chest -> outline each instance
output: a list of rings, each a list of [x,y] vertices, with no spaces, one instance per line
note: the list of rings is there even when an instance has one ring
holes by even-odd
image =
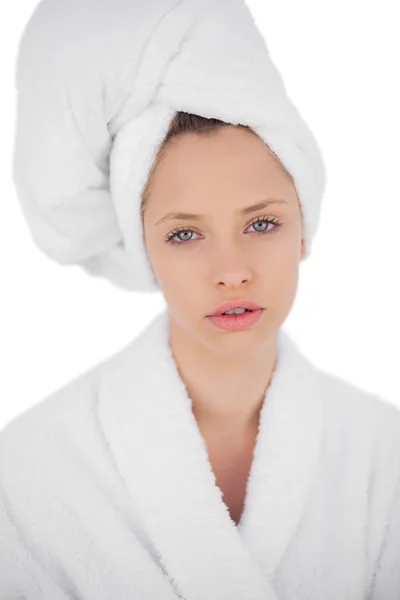
[[[231,517],[237,526],[243,512],[246,495],[247,483],[251,468],[255,443],[255,437],[240,443],[225,442],[224,444],[221,440],[212,440],[206,441],[210,463],[216,479],[216,484],[223,493],[223,500],[229,511]]]

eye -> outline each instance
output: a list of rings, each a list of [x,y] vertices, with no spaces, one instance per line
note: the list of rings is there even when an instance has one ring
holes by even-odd
[[[257,217],[250,223],[248,227],[254,226],[255,224],[260,223],[266,224],[262,231],[255,231],[262,235],[268,234],[267,235],[277,232],[282,223],[274,217]],[[190,239],[175,241],[174,239],[178,234],[183,233],[196,233],[193,229],[185,227],[178,227],[169,233],[165,239],[165,242],[177,246],[187,245],[190,241],[191,242],[196,240]],[[268,225],[272,225],[271,224],[275,226],[271,229],[268,229]]]

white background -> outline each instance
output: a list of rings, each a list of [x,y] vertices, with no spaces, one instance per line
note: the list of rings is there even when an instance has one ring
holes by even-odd
[[[333,2],[310,0],[249,0],[248,4],[265,36],[272,59],[283,75],[287,92],[314,133],[321,147],[328,172],[328,183],[312,255],[301,267],[297,299],[284,326],[316,365],[384,398],[400,407],[399,357],[400,319],[399,263],[400,253],[399,219],[400,99],[399,70],[400,38],[398,34],[397,1],[337,0]],[[0,336],[0,430],[12,419],[41,401],[50,393],[120,349],[166,305],[161,294],[125,292],[100,279],[91,278],[77,267],[61,267],[46,257],[34,244],[19,206],[11,175],[15,112],[14,68],[19,36],[38,1],[19,0],[12,3],[2,3],[0,10],[1,201],[0,206],[1,307]]]

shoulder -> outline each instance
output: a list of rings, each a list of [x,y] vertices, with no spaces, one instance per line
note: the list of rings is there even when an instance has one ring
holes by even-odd
[[[26,497],[29,493],[32,500],[50,473],[55,482],[62,471],[66,472],[66,464],[70,452],[65,449],[77,438],[82,423],[87,422],[94,395],[94,381],[91,375],[85,374],[74,379],[55,391],[23,413],[14,418],[0,433],[0,484],[3,494],[8,492],[11,496]]]
[[[39,540],[42,548],[51,548],[61,531],[65,538],[69,535],[68,524],[75,522],[76,533],[80,524],[74,521],[77,517],[76,502],[80,505],[79,511],[84,523],[89,517],[83,510],[91,511],[94,504],[101,502],[101,494],[110,488],[110,497],[120,489],[118,475],[114,470],[112,459],[96,418],[99,379],[109,363],[107,359],[64,385],[27,411],[14,419],[0,433],[0,494],[3,504],[29,540]]]
[[[0,432],[0,456],[7,446],[20,441],[28,435],[32,440],[37,433],[50,430],[74,430],[78,422],[84,420],[93,410],[93,406],[96,401],[97,393],[103,374],[112,369],[120,363],[126,351],[126,347],[112,354],[93,366],[90,367],[46,396],[27,410],[13,418]]]
[[[0,432],[0,457],[8,446],[17,444],[23,439],[32,441],[50,427],[55,428],[59,427],[64,428],[76,418],[78,414],[87,410],[94,393],[95,379],[90,371],[66,383],[35,404],[27,410],[13,418]]]
[[[400,407],[388,399],[377,393],[366,390],[340,377],[321,369],[317,369],[320,384],[321,396],[326,421],[330,424],[332,429],[337,433],[339,429],[341,433],[347,432],[348,436],[355,440],[358,436],[367,435],[375,446],[380,446],[382,450],[386,448],[398,448],[400,457]]]
[[[57,478],[56,469],[64,470],[64,476],[72,471],[71,466],[78,456],[83,457],[89,462],[96,460],[101,444],[96,425],[96,408],[99,387],[103,373],[118,360],[119,352],[88,369],[60,387],[26,411],[16,417],[0,431],[0,482],[11,487],[29,485],[30,481],[37,483],[46,477],[46,469]]]

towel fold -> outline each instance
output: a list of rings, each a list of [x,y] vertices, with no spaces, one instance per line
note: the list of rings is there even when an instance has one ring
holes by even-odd
[[[251,127],[269,146],[293,177],[304,218],[304,239],[307,258],[319,222],[321,202],[326,184],[325,166],[316,139],[287,95],[280,73],[271,61],[265,41],[244,0],[67,0],[44,0],[38,5],[24,31],[20,42],[16,70],[17,112],[13,175],[17,193],[34,240],[42,251],[61,264],[79,264],[88,274],[103,276],[120,288],[137,291],[159,291],[159,286],[154,277],[145,249],[140,213],[141,196],[159,147],[176,112],[183,111]]]

